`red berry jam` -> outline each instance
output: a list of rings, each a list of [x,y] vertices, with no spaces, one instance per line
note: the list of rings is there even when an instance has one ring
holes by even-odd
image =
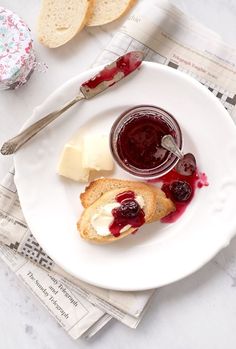
[[[121,202],[127,199],[130,200],[134,200],[135,196],[134,192],[132,191],[128,191],[124,192],[120,194],[119,193],[116,197],[116,201],[119,203],[123,203]]]
[[[196,188],[201,188],[209,185],[207,178],[205,174],[199,173],[197,169],[190,175],[185,176],[177,172],[176,169],[174,169],[164,176],[156,180],[151,181],[154,182],[161,182],[162,184],[161,189],[165,192],[166,196],[172,200],[176,206],[176,210],[160,220],[164,223],[172,223],[182,216],[186,209],[190,203],[194,195]]]
[[[189,183],[185,181],[174,181],[169,185],[169,189],[173,198],[176,202],[185,202],[189,200],[192,194],[192,189]]]
[[[140,118],[139,113],[133,115],[132,119],[128,123],[124,125],[119,134],[117,141],[117,148],[120,159],[129,166],[141,169],[152,169],[157,167],[167,160],[170,153],[161,146],[161,140],[164,135],[171,134],[173,130],[161,118],[157,118],[151,114],[144,115]]]
[[[111,130],[110,139],[111,148],[114,158],[123,169],[132,174],[144,178],[156,178],[164,174],[173,168],[176,164],[178,160],[176,156],[172,154],[161,146],[161,141],[164,135],[172,135],[180,149],[182,146],[182,136],[180,128],[175,119],[168,113],[160,108],[153,106],[144,105],[135,107],[122,114],[115,122]]]
[[[105,81],[109,81],[114,79],[117,74],[121,73],[125,76],[129,75],[129,74],[135,70],[140,66],[142,62],[143,56],[142,52],[136,51],[132,52],[130,52],[120,57],[116,60],[112,66],[105,67],[101,72],[91,79],[82,84],[82,87],[86,89],[94,89],[101,83]],[[112,83],[115,84],[115,82]]]
[[[129,225],[134,228],[138,228],[145,223],[145,216],[144,212],[141,208],[137,201],[135,200],[135,196],[134,192],[130,191],[125,192],[120,194],[116,196],[116,201],[120,203],[120,207],[116,208],[112,210],[112,214],[114,218],[113,222],[110,226],[109,229],[112,235],[119,238],[121,230],[126,226]]]

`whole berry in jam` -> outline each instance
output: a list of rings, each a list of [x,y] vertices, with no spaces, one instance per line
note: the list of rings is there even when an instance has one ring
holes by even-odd
[[[184,202],[188,200],[191,196],[192,192],[192,188],[191,188],[190,184],[184,181],[175,181],[170,184],[170,191],[172,196],[175,201],[180,202]]]
[[[134,200],[130,200],[125,199],[127,200],[123,200],[119,209],[120,212],[123,217],[129,217],[129,218],[138,216],[138,215],[140,211],[140,207],[138,203]]]

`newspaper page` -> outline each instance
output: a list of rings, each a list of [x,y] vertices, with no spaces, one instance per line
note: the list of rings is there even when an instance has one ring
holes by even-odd
[[[73,338],[77,338],[83,334],[87,338],[91,336],[113,317],[132,327],[136,327],[146,310],[153,291],[141,292],[116,292],[97,288],[74,279],[67,275],[50,259],[39,245],[29,230],[22,214],[14,182],[14,172],[10,172],[0,187],[0,241],[7,246],[1,246],[0,255],[11,268],[15,271],[22,281],[40,300],[49,311]],[[190,75],[204,85],[221,101],[232,117],[236,122],[236,50],[224,44],[216,34],[195,22],[166,1],[159,0],[147,6],[143,1],[131,14],[120,30],[116,33],[110,43],[98,58],[95,64],[101,64],[110,62],[126,52],[133,50],[144,50],[146,60],[167,65]]]
[[[119,31],[114,36],[110,43],[98,58],[96,63],[104,64],[113,60],[128,51],[137,50],[142,50],[145,54],[145,60],[160,63],[181,71],[190,75],[204,85],[221,101],[236,123],[236,49],[225,45],[218,35],[189,18],[174,6],[168,2],[163,0],[159,0],[147,6],[146,2],[142,2],[130,16]]]
[[[20,254],[5,246],[0,245],[0,256],[7,264],[11,269],[19,278],[22,282],[34,295],[43,305],[48,311],[68,333],[73,339],[76,339],[87,332],[87,330],[93,327],[96,322],[98,327],[99,320],[103,323],[103,319],[105,312],[94,306],[84,298],[79,295],[74,293],[70,288],[65,285],[62,278],[58,275],[51,272],[49,273],[23,257]],[[107,319],[110,320],[111,316]]]
[[[45,252],[37,242],[27,226],[22,213],[16,188],[14,184],[14,170],[10,170],[0,186],[0,241],[5,244],[0,255],[5,251],[5,259],[9,255],[8,248],[17,252],[27,260],[34,263],[27,264],[38,270],[38,274],[42,279],[45,275],[45,280],[56,274],[62,283],[71,291],[76,292],[77,296],[86,300],[111,316],[132,328],[136,328],[141,319],[148,301],[153,293],[153,290],[138,292],[120,292],[108,290],[92,286],[77,279],[66,273],[58,266],[54,262]],[[18,276],[25,271],[21,267],[21,259],[19,259]],[[25,279],[25,284],[30,283],[31,279]],[[39,296],[37,287],[34,292]],[[94,307],[90,307],[90,311],[95,311]],[[16,257],[13,263],[18,263]]]

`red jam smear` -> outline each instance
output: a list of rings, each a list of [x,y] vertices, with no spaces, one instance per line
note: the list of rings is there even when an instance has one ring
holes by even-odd
[[[180,174],[174,169],[164,176],[150,182],[154,183],[155,182],[161,182],[162,184],[161,189],[165,192],[166,196],[172,200],[176,206],[176,210],[160,220],[163,223],[173,223],[177,221],[181,217],[192,200],[194,196],[196,188],[201,188],[209,185],[206,174],[205,173],[201,173],[197,170],[190,176],[184,176]],[[192,190],[191,195],[188,200],[180,202],[174,199],[170,189],[170,185],[176,181],[182,181],[187,182],[190,186]]]
[[[127,225],[129,225],[134,228],[138,228],[132,233],[135,233],[139,227],[143,225],[145,222],[145,214],[143,210],[141,209],[139,205],[135,200],[135,196],[134,192],[130,191],[125,192],[117,195],[115,200],[121,204],[121,206],[112,210],[112,214],[114,218],[113,222],[110,226],[109,229],[111,233],[114,237],[119,237],[121,233],[119,232]],[[122,212],[122,205],[128,204],[132,201],[135,201],[135,202],[139,207],[138,211],[135,215],[130,217],[128,216],[124,216]]]
[[[172,128],[160,117],[158,118],[156,114],[148,113],[144,115],[138,112],[132,116],[132,119],[125,123],[119,133],[117,140],[117,149],[120,159],[124,162],[126,166],[133,167],[140,169],[153,169],[164,163],[170,155],[169,151],[161,147],[161,140],[164,135],[170,134],[175,138]]]
[[[130,199],[128,200],[133,200],[135,199],[135,195],[133,191],[128,191],[124,192],[120,194],[119,193],[116,197],[116,201],[119,203],[122,203],[122,201],[126,200]]]
[[[82,84],[83,87],[87,88],[92,89],[96,88],[99,84],[105,81],[109,81],[114,79],[114,77],[119,73],[121,73],[125,76],[129,75],[129,74],[135,70],[140,66],[142,62],[143,56],[142,52],[138,52],[134,51],[135,52],[130,52],[120,57],[110,66],[106,67],[98,74],[93,78],[89,80]],[[111,86],[114,84],[110,85]]]

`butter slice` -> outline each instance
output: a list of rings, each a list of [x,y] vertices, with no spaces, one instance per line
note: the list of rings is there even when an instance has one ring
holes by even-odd
[[[89,178],[89,169],[82,166],[82,155],[83,151],[81,146],[77,144],[76,145],[70,144],[66,144],[61,155],[60,161],[59,162],[57,171],[60,175],[71,179],[75,181],[87,182]]]
[[[104,135],[94,135],[85,135],[83,141],[82,165],[84,168],[88,168],[91,170],[102,171],[100,170],[111,171],[113,168],[113,159],[110,151],[109,142],[109,137]]]

